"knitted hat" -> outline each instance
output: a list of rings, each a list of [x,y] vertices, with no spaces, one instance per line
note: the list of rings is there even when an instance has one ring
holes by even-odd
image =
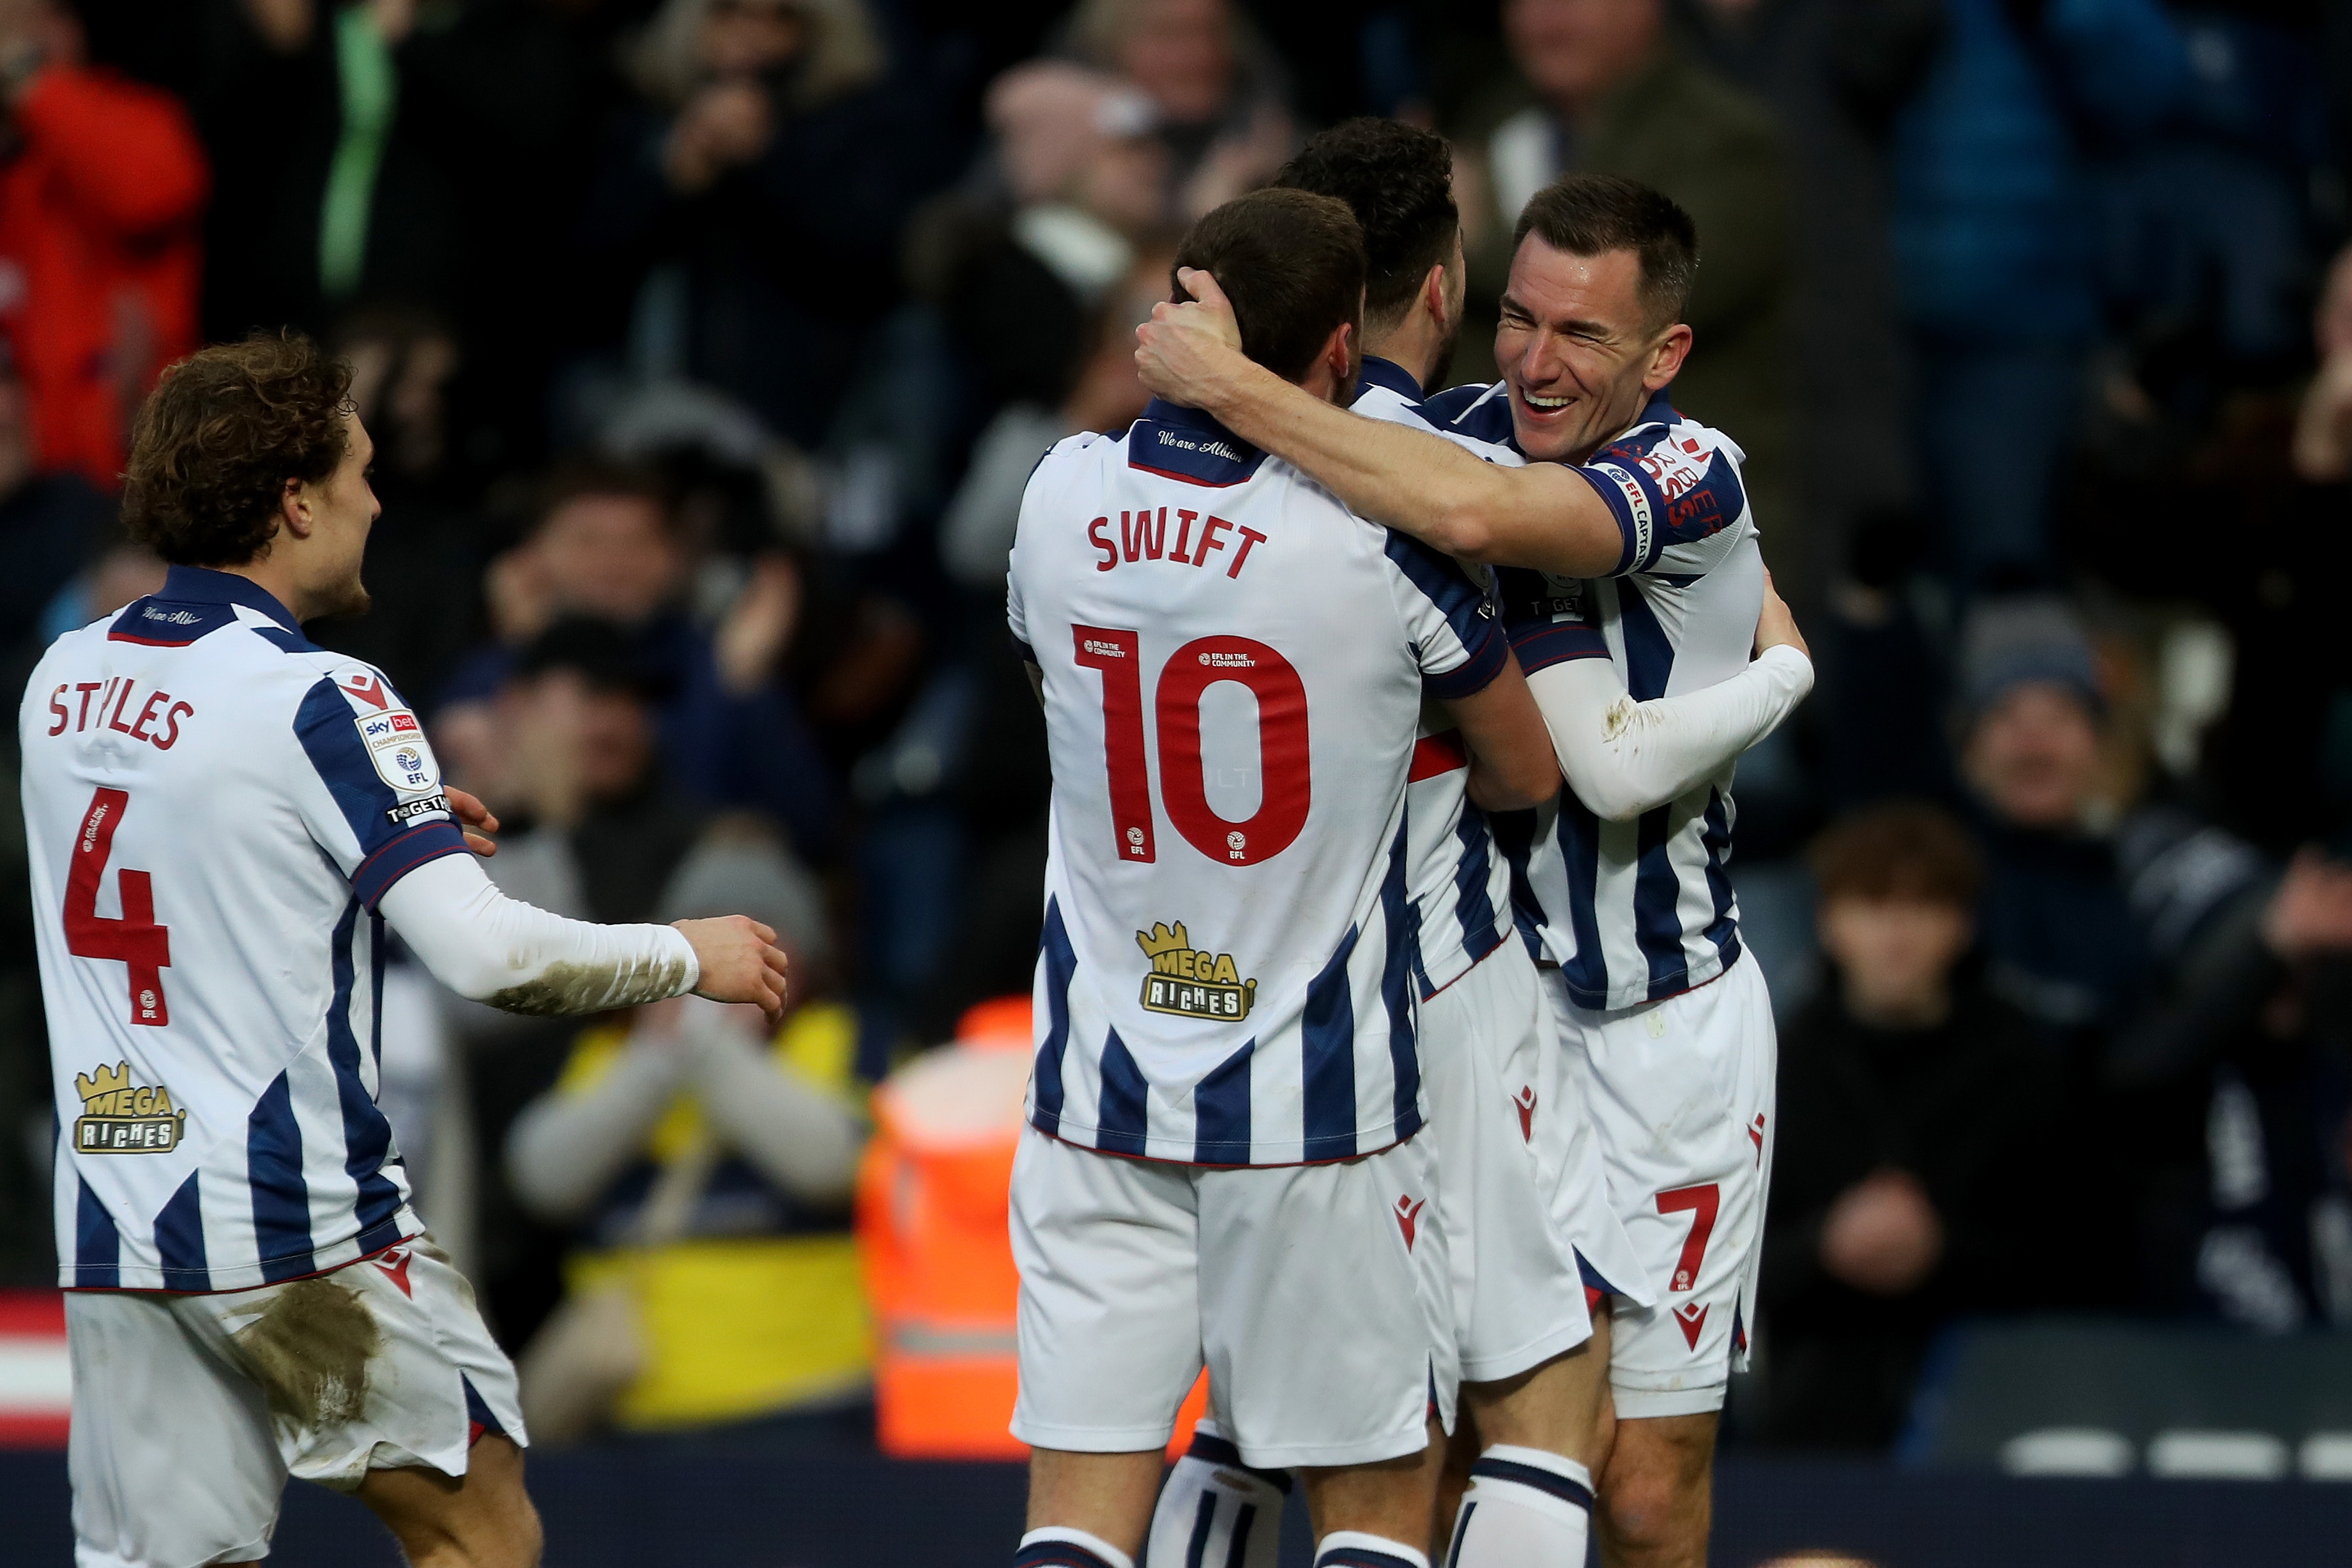
[[[2071,605],[2056,596],[2033,595],[1981,601],[1969,614],[1963,629],[1957,684],[1962,719],[1970,723],[2020,685],[2037,683],[2058,685],[2077,696],[2095,715],[2104,713],[2105,702],[2097,658],[2090,639]]]

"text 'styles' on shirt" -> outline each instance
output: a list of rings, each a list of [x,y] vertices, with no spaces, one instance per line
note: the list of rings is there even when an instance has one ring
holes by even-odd
[[[1622,541],[1612,575],[1584,580],[1508,568],[1496,574],[1512,643],[1529,675],[1570,658],[1611,657],[1637,702],[1705,688],[1738,674],[1748,664],[1763,594],[1763,563],[1741,475],[1742,452],[1727,436],[1677,413],[1663,391],[1654,395],[1635,423],[1573,469],[1610,507]],[[1629,1007],[1676,994],[1716,977],[1739,956],[1737,907],[1727,871],[1733,831],[1732,764],[1717,776],[1632,821],[1601,821],[1566,789],[1552,808],[1495,819],[1495,833],[1512,866],[1513,899],[1522,934],[1540,957],[1558,963],[1576,1004],[1599,1010]],[[1501,385],[1453,389],[1428,401],[1426,416],[1443,431],[1514,446],[1507,390]]]
[[[1043,459],[1026,492],[1010,572],[1009,626],[1042,677],[1055,785],[1043,937],[1035,983],[1037,1047],[1028,1113],[1041,1131],[1108,1152],[1208,1165],[1279,1164],[1351,1157],[1411,1136],[1423,1121],[1415,1039],[1414,945],[1404,799],[1425,683],[1441,698],[1481,691],[1506,664],[1507,642],[1479,590],[1444,558],[1355,517],[1295,469],[1246,445],[1204,415],[1156,401],[1124,437],[1072,436]]]
[[[58,1128],[55,1208],[61,1283],[69,1288],[220,1291],[293,1279],[358,1259],[417,1232],[406,1178],[376,1098],[385,936],[375,904],[411,869],[465,849],[416,716],[373,666],[313,647],[272,597],[242,577],[174,567],[162,592],[54,643],[37,668],[19,711],[23,798]]]

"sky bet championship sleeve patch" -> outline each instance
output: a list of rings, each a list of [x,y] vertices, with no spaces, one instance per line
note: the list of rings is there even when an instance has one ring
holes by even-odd
[[[332,678],[353,712],[353,720],[372,765],[383,781],[403,795],[440,790],[437,765],[419,720],[380,674],[361,670],[340,672]],[[404,809],[402,814],[390,814],[395,826],[426,811]],[[430,809],[446,810],[445,799]]]
[[[1152,966],[1142,985],[1140,1005],[1148,1010],[1183,1017],[1232,1020],[1246,1018],[1254,1002],[1256,979],[1243,979],[1231,955],[1192,949],[1185,925],[1181,921],[1172,926],[1156,922],[1150,932],[1137,932],[1137,941]]]

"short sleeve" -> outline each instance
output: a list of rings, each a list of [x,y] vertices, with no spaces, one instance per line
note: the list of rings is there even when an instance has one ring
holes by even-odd
[[[303,757],[323,787],[337,814],[331,821],[312,823],[312,836],[352,880],[355,894],[371,911],[403,875],[435,858],[469,852],[446,800],[436,763],[419,721],[380,672],[356,666],[322,675],[304,694],[292,727]]]
[[[1390,531],[1385,547],[1391,591],[1430,693],[1442,699],[1467,696],[1483,690],[1501,674],[1510,653],[1491,598],[1454,559],[1404,535]]]
[[[1514,568],[1497,570],[1497,589],[1505,631],[1523,670],[1529,674],[1580,658],[1608,658],[1609,650],[1595,612],[1591,586],[1582,580]]]
[[[1621,556],[1609,576],[1661,570],[1702,575],[1727,553],[1726,546],[1748,509],[1736,453],[1696,425],[1651,423],[1604,446],[1574,470],[1591,486],[1616,519],[1622,540]]]

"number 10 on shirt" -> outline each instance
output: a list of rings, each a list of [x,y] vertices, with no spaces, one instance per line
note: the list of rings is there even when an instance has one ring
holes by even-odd
[[[1231,866],[1256,865],[1284,852],[1303,830],[1311,802],[1307,702],[1303,682],[1289,660],[1267,644],[1240,635],[1213,635],[1189,641],[1169,657],[1155,681],[1154,706],[1162,773],[1161,805],[1185,841],[1211,861]],[[1076,664],[1101,674],[1108,789],[1119,860],[1146,864],[1157,860],[1150,774],[1145,741],[1140,646],[1137,631],[1073,625]],[[1218,816],[1208,802],[1202,762],[1201,702],[1209,685],[1233,680],[1249,689],[1256,702],[1261,799],[1255,814],[1239,822]]]

